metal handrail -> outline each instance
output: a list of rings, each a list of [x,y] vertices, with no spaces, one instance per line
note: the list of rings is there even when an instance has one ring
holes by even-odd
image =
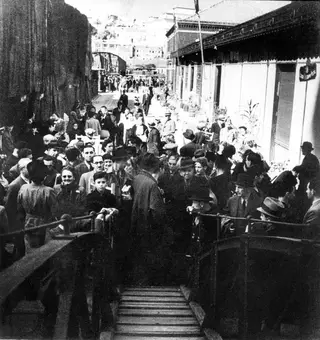
[[[217,214],[206,214],[198,212],[194,212],[194,214],[195,214],[206,217],[219,218],[229,218],[233,220],[241,220],[249,222],[265,223],[264,222],[263,220],[246,217],[235,217],[227,215]],[[266,221],[269,223],[267,224],[283,225],[295,227],[306,227],[310,226],[310,224],[306,224],[292,223],[286,222],[270,221]]]
[[[34,231],[36,231],[48,228],[52,228],[57,226],[60,224],[65,224],[67,220],[71,218],[71,221],[77,221],[96,217],[99,213],[91,213],[93,214],[77,217],[73,217],[73,218],[69,215],[66,214],[62,215],[61,219],[60,220],[44,224],[26,229],[21,230],[7,233],[0,234],[0,239],[27,233]]]

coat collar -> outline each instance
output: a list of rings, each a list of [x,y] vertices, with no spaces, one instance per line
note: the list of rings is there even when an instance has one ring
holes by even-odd
[[[148,171],[142,169],[140,170],[140,174],[141,174],[151,179],[157,184],[158,184],[156,180]]]

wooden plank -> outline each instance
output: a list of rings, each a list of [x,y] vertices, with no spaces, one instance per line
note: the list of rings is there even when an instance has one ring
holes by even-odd
[[[121,302],[119,306],[121,308],[139,308],[158,309],[189,309],[189,307],[187,304],[183,303],[155,303],[133,302]]]
[[[181,285],[180,288],[181,291],[186,300],[189,301],[189,300],[191,293],[191,289],[190,289],[183,285]]]
[[[121,296],[121,302],[136,302],[134,301],[143,302],[151,302],[155,303],[160,302],[170,302],[177,303],[181,302],[182,303],[186,303],[186,301],[184,297],[168,297],[162,296],[164,297],[148,296]]]
[[[171,292],[175,292],[180,291],[179,287],[156,287],[149,286],[151,287],[126,287],[124,288],[124,292],[133,291],[153,291],[155,292],[160,291],[165,292],[163,291]]]
[[[183,296],[181,292],[177,291],[176,292],[168,291],[126,291],[121,294],[123,296],[145,296],[152,297],[150,296],[161,297],[161,296],[168,297],[181,297]]]
[[[215,331],[211,329],[205,328],[204,331],[205,337],[206,335],[207,340],[223,340],[221,336]]]
[[[124,335],[116,334],[113,339],[114,340],[206,340],[206,338],[201,336],[190,336],[178,337],[174,337],[170,336],[170,337],[155,336],[149,337],[150,336],[132,335]]]
[[[194,314],[200,325],[201,327],[205,318],[205,313],[201,306],[198,303],[194,302],[190,302],[190,306]]]
[[[118,320],[117,321],[117,325],[123,324],[138,325],[177,325],[175,326],[182,325],[198,325],[197,320],[193,317],[179,317],[169,316],[165,317],[149,316],[142,316],[144,317],[138,316],[120,316]]]
[[[177,316],[175,317],[184,316],[193,316],[192,310],[188,309],[179,309],[181,310],[173,309],[175,310],[169,309],[161,309],[163,310],[155,309],[124,309],[120,308],[118,312],[118,316],[124,315],[133,316],[144,316],[149,315],[149,316],[153,315],[162,316],[173,316],[171,317]]]
[[[147,334],[154,335],[163,335],[167,336],[172,335],[196,335],[201,336],[200,326],[165,326],[143,325],[117,325],[117,329],[115,334],[128,334],[128,335],[132,334],[147,335]]]
[[[29,277],[38,269],[48,260],[58,253],[69,244],[75,240],[52,240],[47,244],[46,244],[41,247],[36,249],[31,253],[26,255],[18,261],[14,263],[9,267],[0,273],[0,305],[3,304],[5,299]]]
[[[69,322],[73,292],[65,292],[60,294],[59,300],[59,304],[54,333],[53,340],[60,340],[67,339],[67,335]]]

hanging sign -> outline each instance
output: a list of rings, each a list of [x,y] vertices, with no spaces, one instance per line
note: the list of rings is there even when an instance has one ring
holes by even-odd
[[[300,67],[299,78],[300,81],[308,81],[316,78],[317,71],[316,64],[317,63],[307,63],[307,65]]]

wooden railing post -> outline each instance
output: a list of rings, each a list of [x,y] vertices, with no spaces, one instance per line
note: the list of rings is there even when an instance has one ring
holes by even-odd
[[[243,288],[242,297],[240,304],[241,312],[240,310],[239,327],[239,331],[241,339],[246,340],[248,337],[248,281],[249,259],[249,235],[242,235],[240,239],[241,244],[240,245],[240,256],[242,261],[241,266]]]
[[[69,236],[70,235],[70,231],[72,223],[73,223],[72,218],[69,214],[64,214],[63,216],[62,214],[61,220],[63,220],[62,224],[64,228],[64,234],[65,236]]]
[[[211,318],[212,317],[214,321],[214,325],[216,325],[217,319],[217,285],[218,255],[218,247],[217,242],[213,242],[213,249],[211,250],[210,259],[210,287],[209,291],[210,297],[209,296],[210,300]]]

